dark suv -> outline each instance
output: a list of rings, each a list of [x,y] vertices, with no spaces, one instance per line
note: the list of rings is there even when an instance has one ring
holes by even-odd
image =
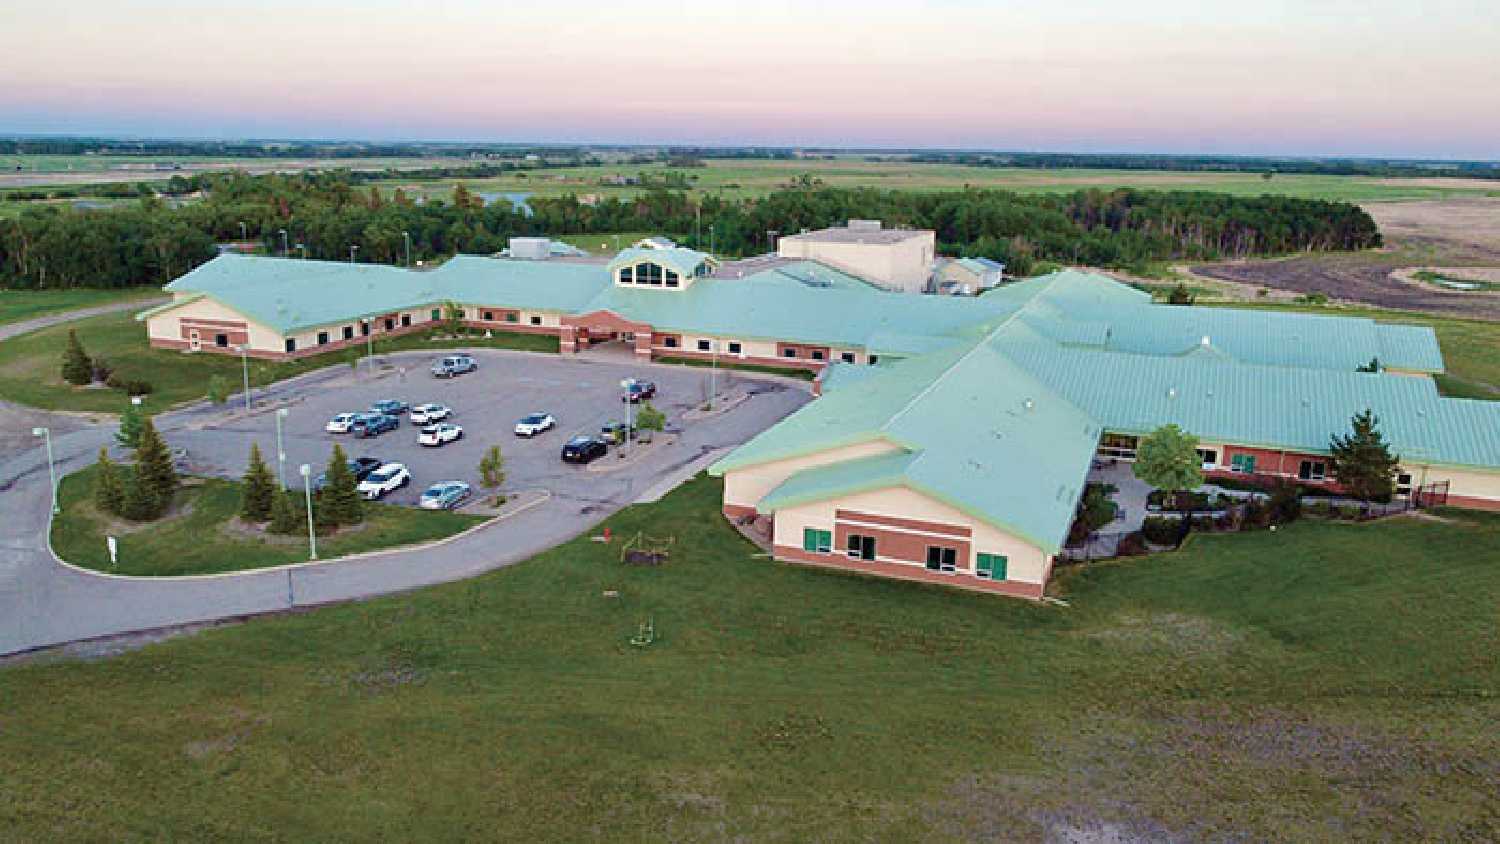
[[[590,437],[580,436],[569,440],[562,448],[561,457],[564,462],[586,464],[606,454],[608,450],[607,445],[598,439]]]
[[[396,430],[399,426],[399,417],[377,412],[362,414],[356,419],[351,429],[354,436],[365,438],[377,436],[386,431]]]
[[[639,403],[643,401],[653,399],[656,395],[656,386],[654,382],[631,379],[625,388],[621,398],[622,402],[633,403]]]
[[[356,483],[362,481],[386,462],[376,457],[363,456],[348,460],[347,465]],[[325,471],[319,474],[314,480],[312,486],[314,492],[320,492],[327,486],[327,475]]]
[[[372,413],[375,413],[396,416],[407,413],[410,409],[408,403],[402,400],[388,399],[373,402],[370,409]]]

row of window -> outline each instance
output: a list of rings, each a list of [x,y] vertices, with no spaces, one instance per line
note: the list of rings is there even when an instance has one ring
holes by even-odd
[[[356,327],[347,325],[342,327],[342,339],[348,341],[354,339]],[[316,344],[320,346],[331,342],[331,334],[327,331],[320,331],[316,338]],[[397,317],[385,317],[383,320],[384,330],[389,331],[395,330]],[[503,312],[504,322],[515,323],[519,322],[519,314],[514,311]],[[412,326],[412,314],[400,314],[399,319],[400,327],[405,328]],[[361,337],[370,334],[370,321],[359,322],[358,330]],[[295,338],[285,338],[285,351],[289,353],[295,352],[297,347]],[[441,309],[432,309],[429,314],[431,321],[440,321],[442,317]],[[495,311],[486,309],[482,314],[484,321],[495,321]],[[528,318],[531,326],[541,326],[543,322],[542,317],[534,315]],[[224,335],[215,335],[216,345],[227,346],[227,336]],[[466,310],[458,310],[454,313],[458,319],[466,318]]]
[[[1301,480],[1310,481],[1322,481],[1327,479],[1327,462],[1323,460],[1305,459],[1300,461],[1297,477]],[[1257,460],[1255,455],[1245,454],[1233,454],[1230,461],[1230,470],[1236,473],[1255,474],[1257,466]],[[1212,465],[1214,461],[1210,458],[1205,458],[1205,465]],[[1208,451],[1209,455],[1216,456],[1213,451]]]
[[[976,555],[975,576],[981,579],[1005,580],[1007,575],[1008,558],[1003,555],[980,552]],[[926,569],[947,573],[956,573],[958,549],[950,546],[927,546]],[[874,536],[852,533],[847,536],[845,552],[848,558],[865,561],[875,561],[877,557],[877,540]],[[833,536],[831,531],[804,527],[803,538],[803,550],[811,553],[832,554]]]
[[[661,287],[676,288],[680,286],[680,278],[677,272],[655,263],[646,262],[620,268],[617,278],[619,283]]]
[[[708,353],[713,352],[713,341],[709,339],[700,339],[696,341],[696,351]],[[737,341],[727,341],[724,345],[728,355],[738,355],[742,353],[742,344]],[[680,341],[678,337],[669,335],[663,338],[663,347],[668,348],[679,348]],[[799,357],[799,350],[795,347],[787,347],[782,349],[781,356],[788,359],[795,359]],[[822,361],[827,358],[823,349],[814,349],[810,351],[810,359],[816,361]],[[841,352],[841,360],[846,363],[855,363],[856,359],[855,352]],[[878,358],[871,355],[870,362],[875,363]]]

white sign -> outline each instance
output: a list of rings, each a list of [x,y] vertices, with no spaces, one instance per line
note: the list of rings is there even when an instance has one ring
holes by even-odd
[[[107,536],[107,547],[111,562],[113,568],[117,563],[117,539],[113,536]]]

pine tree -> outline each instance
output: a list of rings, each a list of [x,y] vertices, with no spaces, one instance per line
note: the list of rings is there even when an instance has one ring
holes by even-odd
[[[1348,494],[1363,501],[1388,502],[1394,493],[1400,457],[1393,455],[1378,428],[1379,420],[1371,410],[1367,409],[1351,418],[1352,433],[1347,435],[1334,435],[1331,439],[1332,470],[1339,483]]]
[[[125,486],[121,506],[121,515],[134,521],[147,521],[157,518],[165,512],[166,504],[151,486],[141,483],[138,467],[136,471],[132,471]]]
[[[100,447],[97,468],[97,473],[94,486],[94,499],[96,506],[100,511],[114,515],[122,515],[124,511],[125,495],[125,488],[119,467],[109,458],[106,447]]]
[[[305,529],[306,523],[301,510],[297,505],[292,495],[281,491],[276,491],[273,496],[270,521],[267,527],[268,531],[279,534],[293,534]]]
[[[72,384],[82,386],[90,384],[93,379],[93,365],[77,336],[75,331],[70,329],[68,333],[68,340],[63,356],[61,371],[63,379]]]
[[[258,444],[252,443],[250,451],[248,467],[243,477],[243,483],[240,514],[244,520],[252,522],[264,522],[271,518],[273,498],[277,491],[275,483],[267,466],[262,457]]]
[[[133,449],[139,445],[141,429],[145,414],[140,405],[131,402],[121,417],[119,429],[115,436],[116,441],[122,446]]]
[[[169,450],[148,416],[142,422],[139,443],[135,450],[135,474],[134,486],[141,490],[140,500],[155,500],[157,508],[152,517],[159,516],[170,504],[177,489],[179,481]]]
[[[326,470],[325,485],[320,495],[315,517],[319,526],[332,526],[357,524],[363,520],[363,503],[358,492],[356,479],[349,468],[347,456],[339,444],[335,444]]]

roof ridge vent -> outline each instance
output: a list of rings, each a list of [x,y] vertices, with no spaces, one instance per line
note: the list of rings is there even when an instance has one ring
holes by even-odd
[[[1206,349],[1212,345],[1210,336],[1206,334],[1201,337],[1200,345]]]
[[[1036,403],[1033,398],[1027,397],[1023,402],[1023,406],[1027,411],[1031,411],[1035,409]]]
[[[1167,391],[1167,397],[1170,399],[1176,399],[1178,390],[1174,387],[1169,387]]]

